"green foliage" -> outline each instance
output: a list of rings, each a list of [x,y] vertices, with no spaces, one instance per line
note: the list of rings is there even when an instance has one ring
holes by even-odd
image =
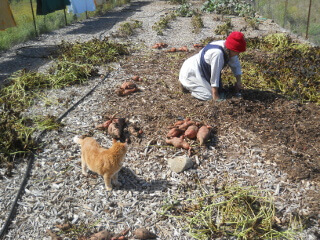
[[[240,16],[254,16],[255,12],[251,5],[250,4],[240,0],[209,0],[204,3],[202,7],[202,11],[213,12],[217,14],[222,14]]]
[[[249,88],[258,88],[264,90],[271,90],[293,99],[298,99],[303,102],[310,101],[320,104],[320,72],[319,68],[320,60],[320,48],[294,42],[290,37],[284,34],[272,34],[260,39],[254,38],[247,40],[248,50],[243,57],[243,69],[246,69],[243,76],[244,84]]]
[[[177,4],[184,4],[188,2],[188,0],[169,0],[170,3]]]
[[[47,130],[55,130],[59,129],[62,125],[62,124],[58,122],[56,117],[54,116],[49,115],[45,116],[39,116],[34,119],[37,129],[42,130],[40,131]]]
[[[260,22],[259,22],[257,18],[253,17],[245,17],[245,20],[252,29],[257,30]]]
[[[164,30],[169,27],[169,25],[170,21],[176,19],[176,14],[174,13],[170,13],[168,14],[164,17],[162,18],[152,26],[152,29],[157,32],[158,35],[163,35],[163,30]]]
[[[191,21],[193,28],[193,32],[198,33],[202,30],[200,29],[204,27],[204,25],[200,14],[195,14],[194,16],[193,14]]]
[[[214,29],[215,34],[227,36],[231,32],[232,28],[231,19],[227,19],[227,21],[220,25],[219,24],[215,30]]]
[[[299,34],[305,38],[307,29],[308,10],[310,1],[305,1],[293,0],[287,1],[287,7],[285,4],[286,1],[260,0],[255,2],[256,10],[264,17],[272,19],[277,23],[283,27],[290,30],[295,33]],[[319,32],[320,18],[319,12],[320,6],[320,1],[312,1],[312,5],[310,15],[309,31],[308,36],[315,44],[320,44],[320,34],[316,34]]]
[[[43,90],[61,88],[76,84],[82,84],[98,72],[94,65],[101,65],[116,61],[124,54],[128,54],[128,50],[126,46],[108,41],[108,39],[102,40],[93,39],[87,42],[81,43],[71,43],[63,42],[60,47],[58,56],[49,70],[47,74],[23,70],[17,72],[12,75],[9,80],[10,84],[0,89],[0,129],[2,133],[0,136],[0,163],[10,162],[17,154],[28,152],[35,148],[35,144],[32,135],[35,130],[50,130],[57,129],[60,125],[54,116],[38,116],[32,119],[24,117],[21,114],[32,105],[35,98],[43,96]]]
[[[286,231],[284,226],[279,226],[276,221],[276,210],[270,194],[253,187],[227,186],[225,188],[217,192],[195,196],[190,199],[182,200],[179,202],[175,201],[171,204],[166,203],[163,207],[162,215],[175,218],[188,230],[190,235],[196,239],[211,239],[227,237],[235,237],[238,239],[252,239],[293,238],[296,233],[296,229]]]
[[[136,28],[141,28],[142,26],[142,22],[137,20],[132,20],[131,22],[127,22],[121,23],[119,29],[117,31],[117,36],[124,37],[130,36],[134,34]]]
[[[179,8],[175,11],[177,15],[177,16],[184,17],[192,17],[195,13],[196,12],[192,9],[192,5],[190,3],[186,3],[179,6]]]
[[[59,48],[60,55],[59,59],[77,63],[87,64],[91,64],[97,66],[103,65],[108,63],[117,61],[120,56],[124,55],[129,54],[128,48],[125,45],[113,42],[108,40],[108,37],[103,40],[95,39],[82,43],[78,42],[74,43],[62,42]]]
[[[29,0],[12,1],[10,6],[17,25],[16,27],[9,28],[4,31],[0,31],[0,50],[6,50],[15,45],[24,42],[33,38],[40,34],[49,32],[60,28],[66,26],[64,11],[62,10],[51,13],[43,16],[41,15],[36,15],[36,19],[35,17],[37,32],[35,32],[31,8]],[[88,13],[88,17],[93,16],[97,16],[105,13],[115,7],[120,6],[129,2],[129,0],[120,0],[116,1],[109,1],[105,4],[98,7],[96,11]],[[83,13],[78,17],[77,17],[71,13],[66,13],[67,23],[68,24],[86,19],[87,15]],[[36,14],[36,4],[33,4],[33,10]]]

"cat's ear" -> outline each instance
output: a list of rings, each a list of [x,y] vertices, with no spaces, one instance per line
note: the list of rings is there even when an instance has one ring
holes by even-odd
[[[113,139],[113,143],[116,143],[117,141],[114,137]]]

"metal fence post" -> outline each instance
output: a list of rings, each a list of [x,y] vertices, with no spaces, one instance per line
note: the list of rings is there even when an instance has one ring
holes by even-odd
[[[285,5],[284,14],[283,23],[283,27],[285,27],[287,16],[287,10],[288,4],[288,0],[285,0]]]
[[[32,13],[34,26],[35,30],[35,34],[37,38],[38,36],[36,25],[35,17],[33,7],[32,0],[30,0],[30,4]]]
[[[310,0],[309,3],[308,18],[307,22],[306,35],[306,39],[308,39],[308,35],[309,27],[310,20],[311,10],[312,0]]]

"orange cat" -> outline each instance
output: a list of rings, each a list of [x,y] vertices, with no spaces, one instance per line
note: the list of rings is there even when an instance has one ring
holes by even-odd
[[[116,142],[116,139],[113,139],[113,145],[108,149],[103,148],[91,137],[84,137],[84,138],[76,136],[73,140],[77,143],[81,145],[81,159],[82,173],[87,177],[87,167],[92,171],[97,173],[103,176],[105,184],[107,190],[112,190],[111,180],[114,185],[119,186],[120,184],[118,181],[118,173],[122,166],[123,161],[127,150],[127,143]]]

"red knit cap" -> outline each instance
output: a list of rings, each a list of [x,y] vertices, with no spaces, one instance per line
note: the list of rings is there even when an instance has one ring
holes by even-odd
[[[242,52],[246,51],[246,41],[245,41],[243,33],[234,31],[236,32],[234,32],[230,33],[226,40],[225,44],[226,48],[232,50],[236,52]]]

